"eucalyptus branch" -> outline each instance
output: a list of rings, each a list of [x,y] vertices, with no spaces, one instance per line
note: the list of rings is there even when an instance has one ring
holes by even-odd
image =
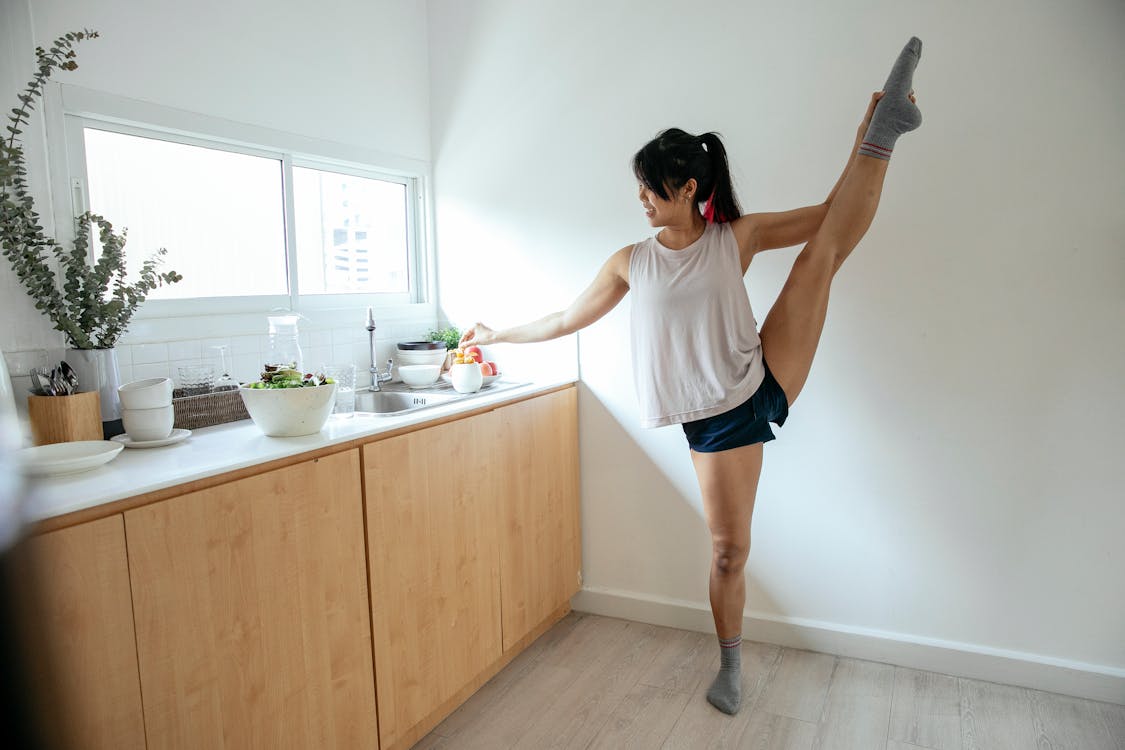
[[[37,73],[18,97],[20,106],[11,110],[6,128],[10,136],[0,143],[0,248],[39,309],[47,316],[75,349],[113,348],[139,306],[157,286],[179,282],[183,277],[173,271],[157,272],[167,250],[162,247],[142,264],[137,282],[126,284],[125,231],[117,233],[105,218],[89,211],[78,217],[74,241],[68,249],[44,234],[27,181],[27,172],[22,145],[18,141],[53,70],[76,70],[74,46],[79,41],[99,37],[97,32],[86,30],[68,33],[56,40],[48,50],[36,48]],[[103,251],[91,266],[93,225],[98,227],[97,241]],[[52,257],[61,271],[62,293],[59,278],[51,264]]]

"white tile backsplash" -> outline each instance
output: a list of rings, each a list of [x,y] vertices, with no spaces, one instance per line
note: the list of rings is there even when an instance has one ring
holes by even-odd
[[[332,346],[308,346],[302,348],[302,353],[304,360],[306,372],[315,369],[319,369],[322,365],[339,363],[333,356]],[[349,359],[341,363],[354,363]]]
[[[168,349],[168,359],[173,360],[200,360],[202,353],[202,348],[201,341],[197,340],[187,340],[185,341],[175,341],[167,343]]]
[[[165,361],[166,362],[134,364],[132,368],[132,380],[138,380],[160,377],[172,377],[169,368],[169,363]]]
[[[153,377],[169,377],[179,385],[177,368],[183,364],[209,363],[215,366],[216,378],[221,375],[221,356],[214,346],[227,345],[232,377],[243,382],[257,379],[268,347],[268,336],[247,334],[228,337],[187,338],[167,341],[120,343],[117,347],[120,376],[123,383]],[[323,328],[301,332],[301,345],[306,369],[317,368],[324,364],[355,364],[357,371],[357,385],[362,388],[370,384],[370,358],[368,332],[357,324],[343,328]],[[418,340],[435,325],[427,321],[413,322],[387,322],[380,325],[376,332],[377,360],[380,371],[384,371],[387,359],[395,356],[397,341]],[[19,369],[36,354],[36,350],[4,352],[13,376],[25,376]],[[47,355],[51,361],[63,356],[63,350],[50,349]]]
[[[166,363],[169,359],[168,345],[165,343],[148,343],[144,344],[136,344],[131,346],[132,354],[132,363],[135,365],[141,365],[157,363]]]
[[[260,355],[263,350],[259,336],[253,335],[246,335],[242,336],[235,336],[230,339],[231,352],[236,355],[246,355],[251,354],[256,355]]]

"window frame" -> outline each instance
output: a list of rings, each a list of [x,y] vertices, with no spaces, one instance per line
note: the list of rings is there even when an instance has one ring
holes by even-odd
[[[378,316],[403,318],[434,310],[436,305],[431,199],[431,169],[428,162],[222,119],[64,84],[56,84],[55,96],[47,96],[46,110],[48,145],[63,157],[52,160],[51,189],[56,235],[61,242],[73,240],[76,217],[88,209],[88,197],[84,129],[90,128],[277,160],[281,163],[286,270],[290,294],[229,297],[209,297],[146,301],[136,312],[134,321],[155,334],[176,331],[177,320],[189,316],[229,316],[232,322],[249,314],[284,309],[302,313],[316,313],[317,320],[352,319],[356,309],[372,306]],[[396,183],[406,187],[408,287],[407,293],[301,294],[296,260],[294,199],[292,190],[294,166]],[[146,257],[154,248],[132,248]]]

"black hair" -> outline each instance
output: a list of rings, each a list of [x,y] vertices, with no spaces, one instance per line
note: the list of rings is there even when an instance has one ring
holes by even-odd
[[[741,210],[732,186],[726,152],[718,133],[710,132],[695,136],[678,128],[671,128],[663,131],[636,153],[633,159],[633,170],[639,182],[665,200],[671,200],[671,191],[676,191],[693,177],[699,186],[694,200],[701,203],[710,200],[706,216],[709,221],[724,223],[740,217]]]

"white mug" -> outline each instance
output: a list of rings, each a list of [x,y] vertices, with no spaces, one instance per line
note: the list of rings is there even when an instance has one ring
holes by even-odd
[[[453,364],[451,372],[451,378],[454,389],[460,393],[470,393],[478,391],[481,387],[483,382],[483,375],[480,363]]]
[[[161,440],[169,437],[173,429],[174,421],[174,409],[172,405],[147,409],[122,409],[122,419],[126,432],[131,439],[138,442]]]

